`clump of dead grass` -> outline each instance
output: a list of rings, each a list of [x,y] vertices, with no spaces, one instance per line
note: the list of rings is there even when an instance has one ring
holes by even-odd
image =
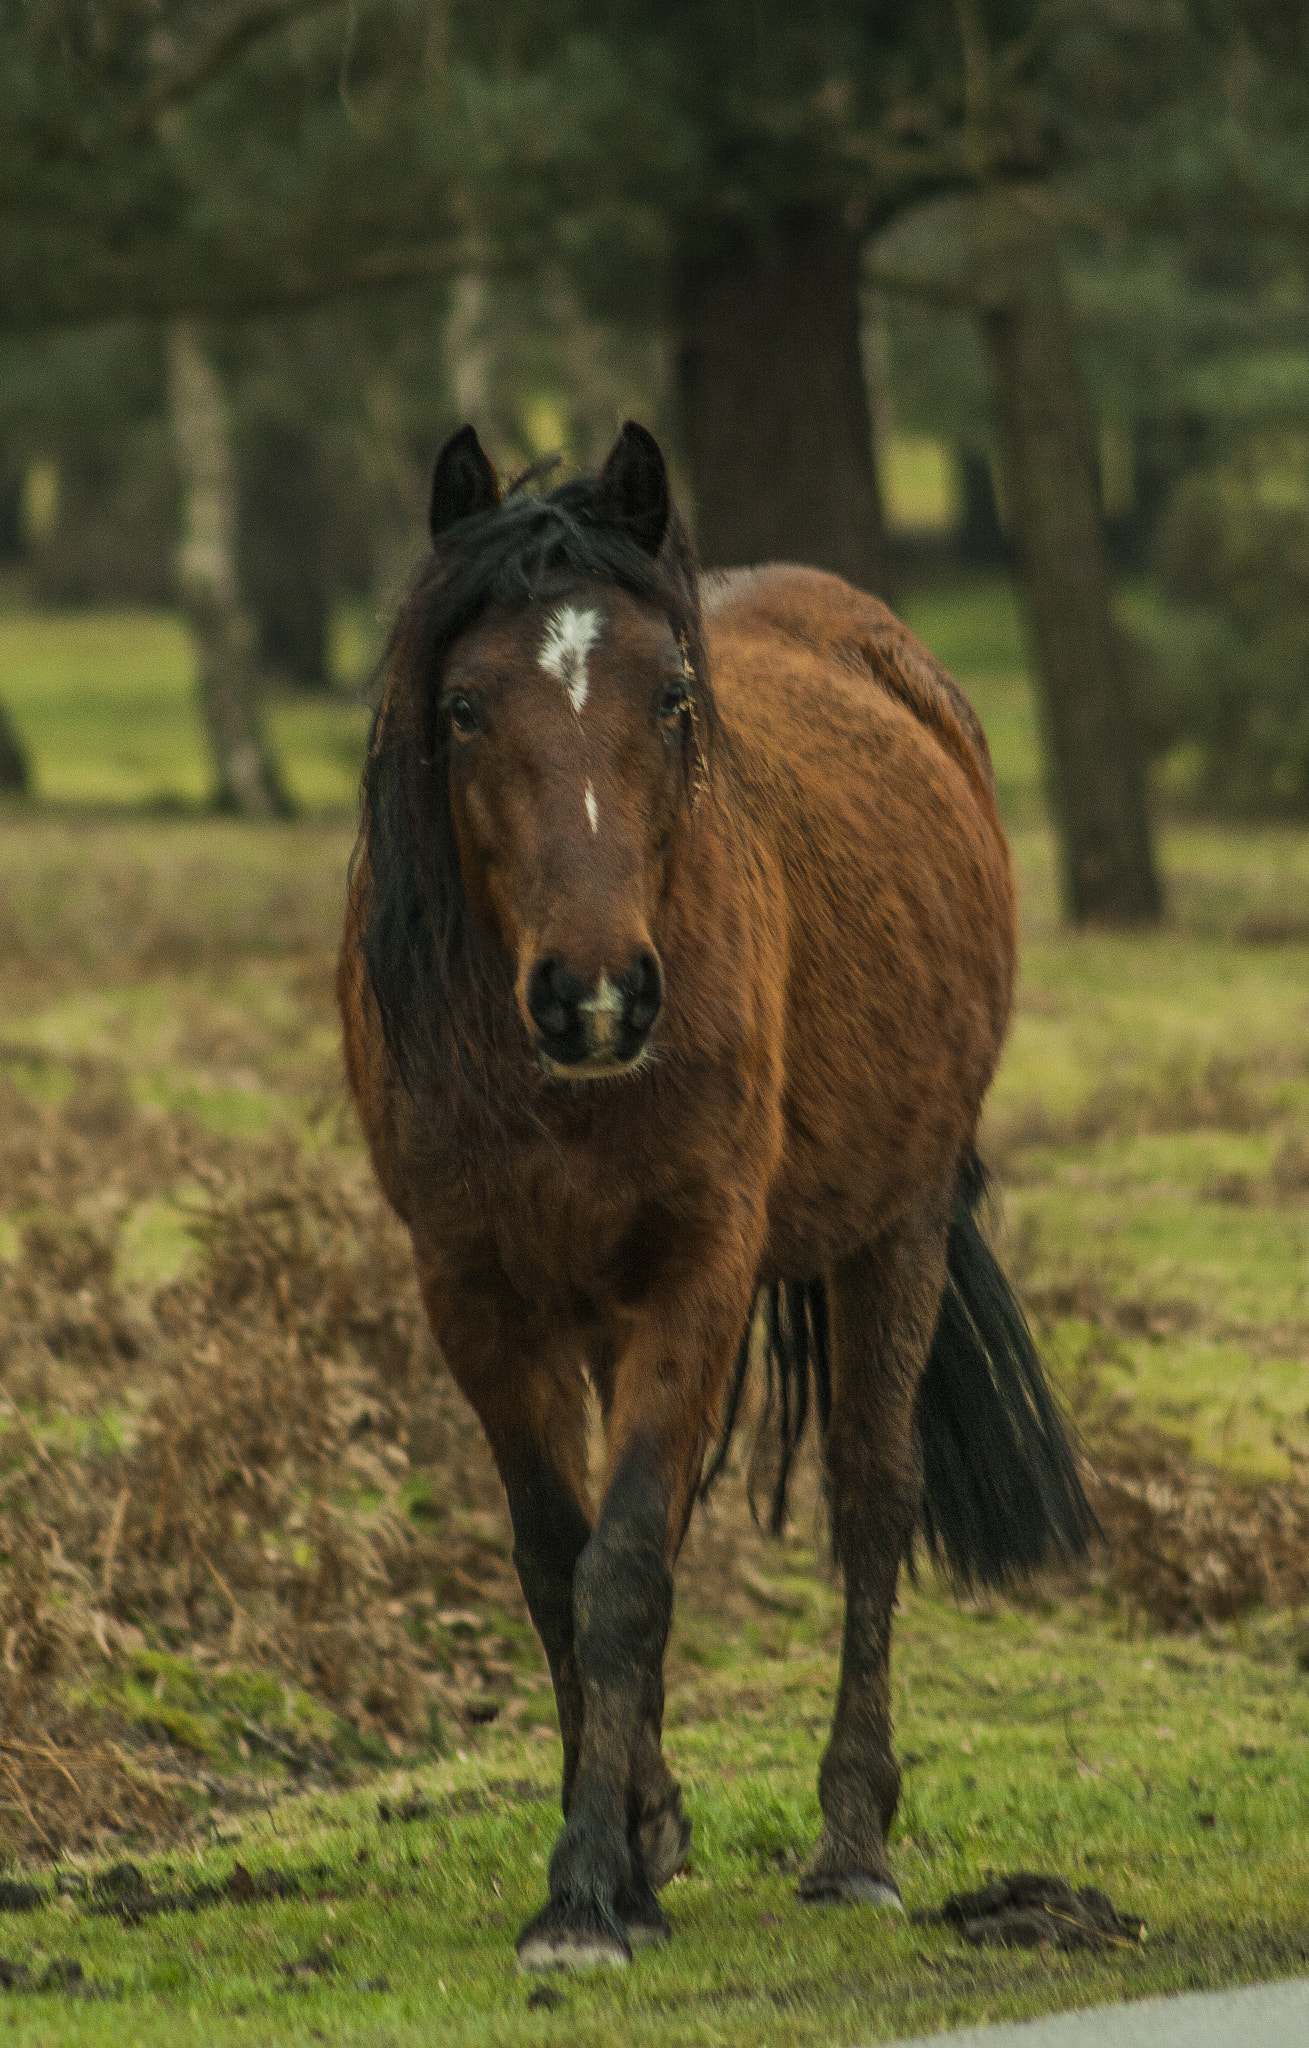
[[[1075,1136],[1085,1141],[1109,1135],[1170,1134],[1204,1130],[1244,1133],[1265,1127],[1272,1113],[1270,1104],[1253,1089],[1246,1062],[1226,1054],[1215,1053],[1199,1066],[1182,1054],[1166,1063],[1157,1073],[1108,1077],[1092,1090],[1074,1119]]]
[[[77,1094],[59,1108],[14,1095],[19,1113],[0,1146],[26,1166],[17,1184],[34,1211],[21,1226],[19,1254],[0,1265],[0,1843],[33,1848],[102,1826],[159,1825],[176,1802],[124,1755],[112,1727],[69,1698],[148,1641],[182,1654],[271,1667],[303,1684],[364,1735],[399,1749],[429,1739],[434,1712],[488,1719],[504,1694],[506,1640],[521,1615],[500,1488],[476,1425],[451,1385],[426,1330],[406,1238],[363,1173],[290,1144],[237,1148],[153,1133],[132,1109],[110,1134],[87,1135]],[[128,1294],[117,1280],[117,1242],[128,1204],[94,1187],[96,1150],[133,1191],[184,1186],[197,1249],[178,1279],[147,1297]]]
[[[8,1211],[65,1216],[90,1203],[109,1220],[133,1203],[174,1190],[180,1183],[214,1181],[232,1168],[234,1147],[184,1114],[137,1107],[122,1069],[112,1061],[77,1054],[53,1059],[36,1047],[0,1042],[0,1184]],[[72,1076],[72,1090],[60,1101],[43,1100],[18,1084],[8,1067],[43,1085],[56,1073]]]
[[[136,829],[106,823],[69,826],[55,818],[29,815],[0,822],[6,889],[0,908],[0,984],[8,1016],[67,991],[202,974],[208,977],[257,961],[330,963],[339,939],[344,879],[354,828],[300,825],[293,837],[244,835],[221,820],[170,825],[158,820]]]
[[[1245,1480],[1193,1459],[1186,1448],[1156,1432],[1117,1432],[1097,1446],[1093,1455],[1092,1499],[1107,1540],[1098,1568],[1115,1590],[1165,1629],[1194,1629],[1260,1608],[1297,1608],[1309,1597],[1309,1485],[1301,1471],[1281,1483]]]
[[[6,1458],[7,1444],[0,1445],[0,1843],[22,1854],[58,1854],[68,1849],[101,1845],[108,1830],[158,1837],[176,1833],[185,1816],[177,1792],[127,1751],[114,1718],[67,1694],[59,1681],[75,1677],[87,1651],[79,1615],[56,1581],[56,1571],[75,1572],[32,1514],[30,1492],[23,1484],[23,1468]]]

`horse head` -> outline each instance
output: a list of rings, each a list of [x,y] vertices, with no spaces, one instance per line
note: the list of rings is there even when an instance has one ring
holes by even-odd
[[[599,473],[540,496],[518,491],[502,502],[493,470],[469,426],[450,439],[437,460],[431,499],[432,570],[423,605],[447,615],[412,668],[427,703],[424,753],[456,870],[442,886],[457,889],[472,934],[500,957],[533,1052],[547,1074],[576,1082],[633,1072],[648,1057],[665,992],[658,933],[674,840],[701,784],[710,716],[690,547],[672,520],[664,460],[651,434],[629,422]]]

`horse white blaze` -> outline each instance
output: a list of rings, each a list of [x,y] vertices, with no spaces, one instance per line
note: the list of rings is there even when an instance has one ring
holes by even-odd
[[[587,818],[593,835],[598,834],[598,806],[592,785],[588,782],[585,789],[584,801]]]
[[[556,608],[548,622],[538,658],[541,668],[560,682],[575,713],[580,716],[588,695],[587,654],[598,638],[601,627],[601,615],[595,610],[579,610],[569,604]]]
[[[622,1020],[623,1002],[621,995],[603,972],[594,996],[582,1000],[579,1006],[588,1021],[592,1043],[596,1051],[608,1051],[614,1043]]]

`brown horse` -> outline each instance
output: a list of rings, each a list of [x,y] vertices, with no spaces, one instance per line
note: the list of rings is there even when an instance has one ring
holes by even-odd
[[[985,740],[963,693],[882,604],[826,574],[784,566],[699,580],[654,439],[629,423],[598,477],[504,499],[471,427],[455,435],[437,461],[430,512],[434,549],[398,614],[369,755],[339,979],[349,1075],[380,1183],[410,1230],[431,1328],[489,1438],[509,1499],[519,1577],[553,1674],[563,1745],[563,1830],[551,1860],[548,1903],[518,1938],[525,1968],[621,1961],[669,1929],[654,1894],[686,1861],[691,1831],[661,1749],[662,1669],[678,1550],[710,1450],[730,1425],[760,1301],[784,1395],[784,1470],[815,1386],[846,1616],[835,1724],[819,1777],[824,1829],[800,1887],[803,1898],[900,1905],[885,1842],[900,1788],[889,1723],[888,1652],[897,1574],[919,1528],[957,1577],[993,1583],[1085,1542],[1091,1523],[1069,1448],[1021,1317],[976,1225],[975,1127],[1009,1017],[1015,950],[1012,883]],[[608,1452],[594,1520],[587,1498],[587,1390],[603,1413]]]

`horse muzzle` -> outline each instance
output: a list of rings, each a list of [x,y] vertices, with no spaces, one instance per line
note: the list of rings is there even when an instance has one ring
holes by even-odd
[[[656,954],[645,949],[613,980],[603,971],[596,982],[587,983],[558,958],[539,960],[527,978],[526,1005],[535,1031],[537,1056],[547,1072],[572,1080],[609,1077],[634,1069],[646,1055],[650,1033],[663,1002],[663,974]]]

